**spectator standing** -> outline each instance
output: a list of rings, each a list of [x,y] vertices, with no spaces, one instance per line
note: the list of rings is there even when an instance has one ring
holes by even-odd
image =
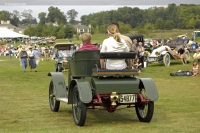
[[[38,49],[34,49],[34,55],[36,64],[38,67],[40,60],[40,53]]]
[[[29,46],[28,57],[29,63],[30,71],[35,70],[35,72],[38,72],[34,69],[36,69],[36,65],[35,58],[34,51],[32,47],[33,46]]]
[[[50,56],[50,52],[48,48],[46,47],[45,46],[44,52],[45,60],[48,61],[49,61]]]
[[[120,38],[119,31],[117,26],[113,24],[109,25],[107,30],[109,38],[105,39],[102,44],[101,52],[129,52],[130,50],[128,46],[126,44],[124,39]],[[106,69],[115,70],[119,70],[124,69],[128,66],[127,65],[125,61],[125,59],[118,59],[120,60],[116,59],[116,60],[111,59],[107,59],[106,62]],[[101,59],[101,68],[104,68],[104,61],[105,60]]]
[[[25,49],[25,47],[22,47],[21,52],[20,50],[19,56],[21,63],[22,68],[25,73],[27,66],[27,61],[28,55]]]
[[[11,48],[9,48],[9,56],[11,60],[13,55]]]

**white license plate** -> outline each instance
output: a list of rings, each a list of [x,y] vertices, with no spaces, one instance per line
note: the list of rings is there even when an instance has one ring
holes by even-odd
[[[136,95],[134,94],[121,94],[119,97],[119,103],[135,103],[136,102],[135,98],[136,100]]]

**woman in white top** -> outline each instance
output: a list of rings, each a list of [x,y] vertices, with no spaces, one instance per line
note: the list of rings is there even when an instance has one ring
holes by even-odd
[[[102,52],[129,52],[130,50],[126,43],[124,39],[120,38],[119,34],[119,30],[117,26],[113,24],[109,25],[107,30],[109,37],[110,38],[105,39],[102,44],[101,51]],[[115,70],[119,70],[124,69],[128,66],[127,65],[125,61],[125,59],[118,59],[112,60],[114,59],[107,59],[106,62],[106,69]],[[101,60],[101,68],[104,68],[104,60]]]

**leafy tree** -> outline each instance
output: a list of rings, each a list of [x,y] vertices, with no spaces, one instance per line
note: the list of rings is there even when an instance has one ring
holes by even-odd
[[[75,22],[75,18],[77,17],[78,13],[75,9],[70,9],[72,10],[67,11],[67,15],[69,19],[69,23],[74,24]]]
[[[64,29],[65,33],[65,37],[68,38],[73,38],[73,35],[76,34],[76,31],[74,27],[70,25],[66,25]]]
[[[10,13],[7,11],[0,11],[0,20],[4,20],[5,21],[10,20]]]
[[[63,28],[62,28],[58,31],[57,36],[57,38],[63,38],[61,39],[65,38],[65,32]]]
[[[66,20],[67,22],[66,17],[63,12],[59,11],[61,10],[56,7],[51,6],[48,8],[49,14],[48,12],[47,18],[48,22],[52,22],[53,23],[57,22],[59,24],[66,24]]]
[[[11,18],[10,20],[11,24],[16,25],[14,26],[18,26],[20,22],[20,15],[19,11],[15,10],[12,11],[14,12],[10,14]]]
[[[153,30],[154,29],[154,25],[151,23],[146,23],[144,27],[146,30]]]
[[[25,18],[23,19],[25,23],[26,21],[27,24],[31,24],[33,18],[32,13],[33,11],[31,9],[25,10],[22,12],[21,11],[21,16]]]
[[[38,15],[39,20],[40,19],[39,23],[43,25],[46,23],[46,13],[44,12],[40,12]]]
[[[168,30],[170,30],[174,28],[175,27],[175,23],[174,22],[170,20],[166,20],[164,24],[164,28]]]
[[[161,18],[157,18],[155,23],[155,27],[158,29],[164,29],[164,20]]]

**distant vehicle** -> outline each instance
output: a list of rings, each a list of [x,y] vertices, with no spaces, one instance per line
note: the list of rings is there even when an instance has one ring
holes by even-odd
[[[147,57],[147,62],[150,63],[157,62],[162,63],[166,66],[170,66],[170,60],[176,60],[178,59],[174,57],[173,54],[172,49],[168,46],[164,45],[166,46],[161,46],[153,50],[152,53],[148,54]],[[185,47],[186,53],[187,55],[190,60],[190,53],[188,49],[186,48]],[[177,49],[179,49],[183,46],[181,45],[177,47],[179,48]],[[184,63],[187,63],[187,60],[184,59]]]
[[[62,70],[64,70],[68,68],[68,63],[67,63],[70,58],[71,58],[73,53],[75,52],[75,48],[74,43],[70,42],[66,42],[68,43],[59,43],[55,44],[54,49],[53,48],[54,53],[53,55],[56,61],[56,72],[62,72]]]
[[[46,45],[47,43],[47,41],[45,40],[40,40],[36,43],[39,45]]]

